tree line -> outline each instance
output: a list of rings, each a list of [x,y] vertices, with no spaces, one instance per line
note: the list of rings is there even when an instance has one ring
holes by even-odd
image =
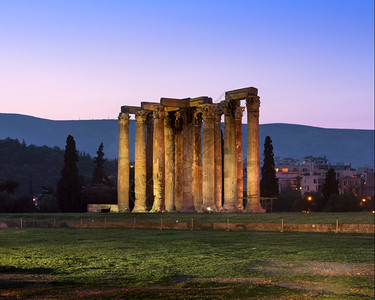
[[[116,203],[117,199],[116,193],[117,161],[104,159],[103,144],[99,145],[98,156],[93,159],[89,154],[78,152],[75,148],[75,142],[72,136],[68,136],[65,151],[57,147],[51,148],[46,146],[40,147],[33,145],[27,146],[25,142],[20,143],[17,139],[10,139],[0,140],[0,212],[41,212],[86,211],[86,203],[98,201],[102,203]],[[74,208],[60,200],[65,191],[69,189],[72,194],[71,188],[79,191],[78,195],[71,194],[76,200]],[[76,175],[69,173],[72,169],[69,159],[74,158]],[[67,175],[72,179],[69,184],[64,186],[64,179]],[[103,179],[99,185],[98,179],[101,175]],[[70,147],[74,146],[74,150]]]

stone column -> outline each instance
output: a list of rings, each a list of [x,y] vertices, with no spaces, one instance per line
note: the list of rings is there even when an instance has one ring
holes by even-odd
[[[153,182],[154,202],[152,207],[151,212],[160,212],[165,209],[164,194],[165,173],[164,158],[164,109],[160,106],[156,106],[153,113],[154,120],[153,143],[153,150],[154,148],[153,157]]]
[[[261,213],[266,211],[261,207],[260,202],[260,166],[259,143],[259,114],[260,100],[258,96],[248,96],[246,100],[247,112],[247,199],[246,212]]]
[[[170,212],[175,210],[174,199],[174,177],[175,173],[174,142],[174,135],[173,128],[171,122],[171,116],[169,112],[165,111],[164,122],[164,132],[165,154],[165,209]]]
[[[218,106],[215,113],[214,135],[215,161],[215,201],[216,209],[218,212],[222,210],[222,154],[222,143],[221,120],[221,116],[223,112]]]
[[[224,201],[223,212],[233,212],[237,211],[237,194],[236,189],[237,185],[236,172],[237,167],[236,164],[235,132],[234,111],[236,107],[236,101],[223,101],[224,107],[224,113],[225,117],[224,122]]]
[[[193,196],[193,200],[196,211],[201,211],[202,201],[202,164],[201,149],[202,145],[201,140],[201,128],[202,118],[200,112],[196,109],[193,114],[193,191],[192,189]]]
[[[193,183],[192,176],[193,153],[193,149],[192,145],[193,135],[192,114],[191,109],[185,109],[182,111],[183,125],[182,133],[183,139],[183,165],[182,188],[182,204],[181,211],[187,212],[191,212],[195,211],[192,193],[193,188],[192,183]]]
[[[147,182],[146,187],[146,206],[148,211],[151,210],[153,203],[153,125],[154,127],[153,120],[153,116],[152,111],[148,113],[147,121],[146,154],[146,173],[147,179],[146,177]]]
[[[203,127],[203,144],[202,157],[203,179],[202,186],[203,184],[203,189],[202,193],[203,197],[203,204],[201,210],[204,211],[212,211],[216,212],[217,210],[215,203],[215,138],[214,122],[215,116],[215,111],[216,107],[212,104],[202,105]]]
[[[243,156],[242,133],[242,120],[243,112],[246,108],[238,106],[235,111],[235,129],[236,159],[237,165],[236,163],[237,169],[236,173],[237,181],[237,209],[242,211],[243,207]]]
[[[175,185],[174,183],[175,189],[175,209],[180,212],[182,205],[182,188],[183,166],[183,161],[182,150],[183,146],[182,129],[182,119],[181,114],[178,110],[175,114],[175,151]]]
[[[117,185],[118,199],[118,206],[119,212],[129,212],[129,113],[120,113],[118,118],[119,128],[118,168],[118,181]]]
[[[142,110],[135,113],[135,117],[136,121],[135,134],[135,168],[134,172],[135,192],[135,204],[132,212],[145,212],[146,210],[146,160],[146,131],[147,111]]]

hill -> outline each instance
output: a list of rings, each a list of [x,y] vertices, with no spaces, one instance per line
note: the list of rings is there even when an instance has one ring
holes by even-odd
[[[275,156],[299,158],[310,155],[317,156],[325,155],[332,163],[343,162],[350,162],[355,167],[363,166],[374,167],[374,130],[328,129],[308,126],[289,124],[262,124],[260,128],[261,153],[266,135],[272,136]],[[94,156],[99,145],[103,141],[107,158],[116,158],[118,145],[118,129],[117,120],[90,120],[68,121],[56,121],[38,118],[24,115],[0,113],[0,140],[9,137],[24,141],[28,144],[54,146],[64,148],[66,137],[70,134],[74,137],[78,150]],[[131,120],[129,125],[130,135],[130,145],[134,144],[135,121]],[[130,159],[134,161],[134,145],[130,150]],[[246,144],[246,125],[243,124],[244,142]]]

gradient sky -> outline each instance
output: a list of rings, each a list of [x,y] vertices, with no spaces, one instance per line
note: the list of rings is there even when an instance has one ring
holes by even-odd
[[[251,86],[258,87],[261,100],[261,123],[290,123],[332,128],[374,129],[374,0],[230,0],[226,1],[212,0],[89,1],[34,1],[0,0],[0,112],[25,114],[57,120],[100,119],[117,118],[121,105],[139,105],[141,101],[158,101],[162,97],[184,98],[188,97],[209,96],[216,102],[223,99],[225,91]]]

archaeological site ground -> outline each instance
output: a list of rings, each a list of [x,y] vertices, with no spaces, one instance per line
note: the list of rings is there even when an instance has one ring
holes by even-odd
[[[349,234],[336,233],[280,232],[258,232],[215,230],[185,230],[106,228],[73,228],[65,227],[37,228],[40,221],[84,224],[88,222],[118,222],[125,218],[130,222],[135,214],[78,214],[0,215],[0,222],[10,225],[23,219],[30,227],[11,226],[0,229],[0,297],[7,299],[31,298],[48,299],[55,297],[67,299],[120,298],[145,299],[185,299],[194,298],[225,299],[271,299],[374,299],[374,234],[353,233]],[[162,216],[166,222],[187,221],[195,216],[195,223],[208,221],[223,222],[228,216],[231,222],[279,222],[281,214],[169,214],[137,214],[140,222],[158,222]],[[373,213],[328,214],[318,213],[309,215],[288,213],[283,215],[285,222],[316,223],[335,223],[338,217],[341,223],[373,224]]]

